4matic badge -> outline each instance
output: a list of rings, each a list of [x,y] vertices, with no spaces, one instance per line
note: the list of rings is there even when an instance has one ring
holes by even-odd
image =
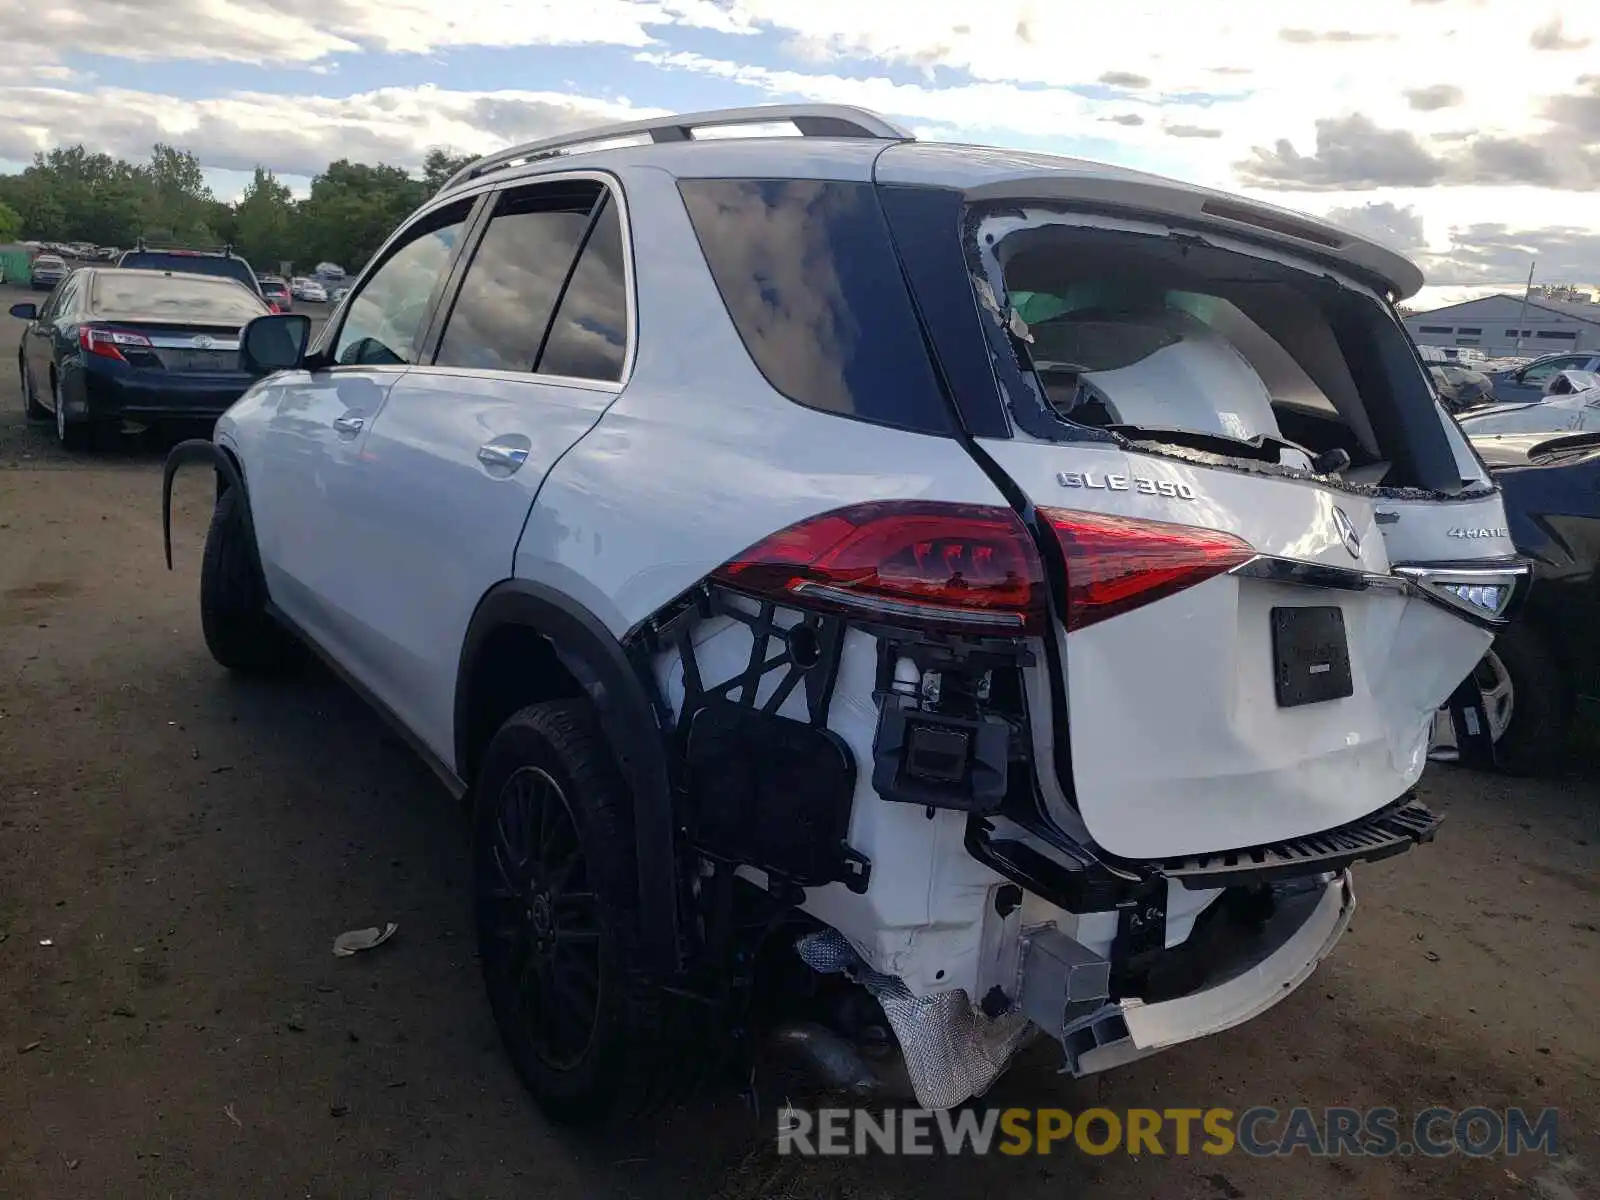
[[[1146,476],[1072,471],[1057,472],[1056,479],[1062,487],[1126,491],[1185,500],[1198,500],[1198,494],[1192,486],[1186,483],[1154,479]]]

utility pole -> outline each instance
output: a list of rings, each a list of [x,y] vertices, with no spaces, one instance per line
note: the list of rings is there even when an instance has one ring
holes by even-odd
[[[1514,353],[1515,358],[1521,356],[1527,309],[1533,283],[1536,260],[1529,262],[1531,263],[1518,322]]]

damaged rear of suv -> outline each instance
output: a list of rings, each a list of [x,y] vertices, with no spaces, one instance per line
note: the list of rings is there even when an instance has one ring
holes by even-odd
[[[1424,764],[1432,716],[1514,603],[1524,573],[1508,542],[1460,544],[1450,527],[1504,524],[1490,477],[1440,407],[1391,306],[1421,283],[1409,263],[1324,225],[1129,173],[975,148],[896,145],[875,160],[875,193],[891,247],[873,265],[903,274],[934,376],[907,369],[900,386],[937,388],[960,416],[957,436],[1004,503],[880,500],[821,512],[749,547],[643,635],[682,740],[690,808],[713,819],[732,860],[803,884],[836,883],[802,905],[829,926],[798,943],[813,970],[850,972],[883,1004],[922,1104],[950,1106],[986,1089],[1018,1042],[1040,1029],[1061,1043],[1069,1070],[1088,1074],[1247,1020],[1299,985],[1345,929],[1354,902],[1347,868],[1430,839],[1438,819],[1408,795]],[[857,202],[808,184],[682,183],[702,246],[744,340],[775,384],[784,367],[771,325],[816,312],[794,342],[824,345],[866,300],[869,254],[827,259],[830,218]],[[807,246],[791,279],[779,268],[788,239]]]
[[[804,105],[671,118],[514,148],[463,170],[412,222],[419,229],[454,220],[411,362],[382,367],[389,396],[353,426],[362,471],[409,463],[395,509],[363,520],[412,540],[373,568],[416,573],[368,583],[369,611],[279,560],[308,531],[259,510],[272,400],[245,400],[217,435],[249,485],[269,610],[305,635],[310,619],[391,623],[348,633],[348,667],[475,798],[481,954],[506,1046],[546,1107],[568,1114],[606,1106],[662,1048],[661,998],[697,998],[724,1031],[763,1027],[838,1084],[863,1093],[902,1079],[925,1107],[948,1107],[984,1092],[1029,1038],[1054,1038],[1071,1072],[1089,1074],[1249,1020],[1302,983],[1347,927],[1353,904],[1349,868],[1430,839],[1438,819],[1414,798],[1436,709],[1451,700],[1463,739],[1485,724],[1476,690],[1460,687],[1525,584],[1490,476],[1440,405],[1392,306],[1422,283],[1407,260],[1322,222],[1150,176],[1049,156],[917,142],[871,113]],[[575,423],[574,379],[455,368],[443,360],[497,220],[581,202],[593,229],[611,221],[628,302],[601,400]],[[402,427],[409,392],[443,373],[532,413],[518,459],[503,434],[477,455],[495,479],[532,465],[505,577],[463,578],[474,524],[455,490],[431,490],[424,438]],[[695,141],[698,127],[777,122],[803,135]],[[418,690],[432,660],[455,681],[450,698]],[[527,867],[547,833],[558,862]],[[407,596],[424,593],[427,620],[407,617]],[[436,554],[414,543],[437,524]]]

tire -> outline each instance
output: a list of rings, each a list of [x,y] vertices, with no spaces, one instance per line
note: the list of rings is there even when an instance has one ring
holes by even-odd
[[[1509,722],[1496,745],[1496,759],[1501,769],[1512,775],[1535,776],[1558,771],[1563,763],[1570,706],[1564,674],[1553,652],[1537,630],[1525,624],[1513,623],[1497,635],[1491,650],[1499,658],[1511,680],[1514,701]]]
[[[666,999],[638,970],[639,906],[629,794],[592,712],[582,700],[529,705],[510,718],[492,739],[473,790],[473,868],[474,914],[480,959],[494,1021],[516,1072],[548,1118],[559,1123],[590,1123],[636,1110],[642,1098],[658,1094],[675,1058],[665,1019]]]
[[[287,668],[298,659],[298,647],[291,635],[268,614],[266,589],[244,511],[233,488],[219,495],[207,535],[201,571],[200,602],[203,637],[214,660],[226,669],[241,674],[275,674]]]
[[[50,418],[52,413],[38,401],[33,385],[32,379],[24,358],[19,356],[19,373],[26,417],[31,420],[42,421]]]
[[[95,446],[97,439],[96,427],[89,421],[68,423],[65,418],[65,411],[61,380],[57,377],[53,384],[54,416],[58,442],[64,450],[75,453],[87,452]]]

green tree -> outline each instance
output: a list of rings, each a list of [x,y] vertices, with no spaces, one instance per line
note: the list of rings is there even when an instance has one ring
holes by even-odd
[[[436,147],[428,151],[423,164],[423,181],[429,194],[435,194],[458,171],[476,158],[471,155],[452,155],[447,149]]]
[[[426,184],[396,166],[353,163],[342,159],[330,164],[324,172],[313,179],[310,196],[298,206],[300,235],[298,256],[305,262],[334,261],[355,271],[378,249],[389,233],[430,195]]]
[[[471,158],[438,147],[428,150],[419,177],[397,166],[336,160],[314,179],[309,197],[299,203],[271,171],[260,167],[236,204],[217,201],[194,154],[163,143],[155,145],[147,163],[133,163],[74,144],[39,153],[22,173],[0,177],[0,200],[20,221],[20,236],[51,241],[90,241],[100,245],[129,246],[141,235],[150,240],[234,245],[253,263],[265,268],[287,259],[308,265],[328,259],[357,271],[393,230]]]
[[[278,180],[273,173],[257,165],[252,180],[233,209],[233,241],[238,250],[259,269],[267,269],[284,260],[294,258],[298,252],[295,208],[289,188]]]
[[[193,154],[162,143],[156,143],[145,171],[149,188],[143,214],[146,231],[163,229],[179,240],[201,242],[218,241],[208,222],[214,197],[205,183],[199,162]]]
[[[23,224],[21,214],[0,199],[0,244],[6,244],[14,241],[20,236]]]

